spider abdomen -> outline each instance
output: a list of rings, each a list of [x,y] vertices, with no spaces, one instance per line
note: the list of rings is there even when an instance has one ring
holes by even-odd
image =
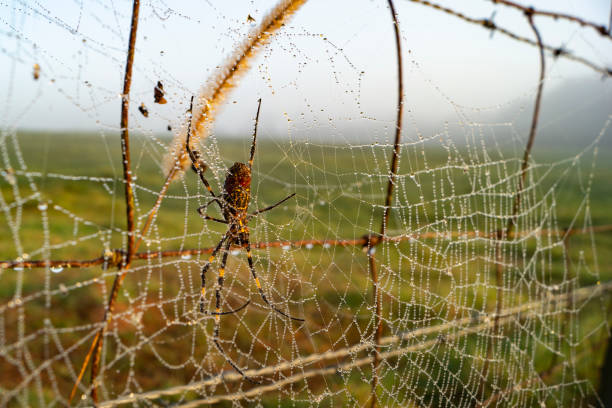
[[[235,216],[241,213],[246,213],[250,200],[250,195],[251,173],[249,168],[243,163],[236,162],[228,171],[228,175],[225,180],[224,187],[224,199],[229,208],[228,210]]]
[[[234,214],[235,215],[246,212],[248,208],[250,200],[250,190],[241,186],[236,186],[235,188],[229,191],[226,191],[225,200]]]

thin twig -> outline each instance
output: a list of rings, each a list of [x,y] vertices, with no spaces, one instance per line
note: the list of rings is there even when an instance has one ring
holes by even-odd
[[[171,182],[175,172],[177,171],[175,166],[174,171],[170,171],[170,172],[167,176],[163,186],[159,193],[156,201],[146,220],[145,224],[142,229],[138,240],[135,245],[135,250],[137,250],[145,237],[146,237],[149,229],[161,205],[161,203],[166,194]]]
[[[533,46],[538,46],[537,42],[525,37],[516,34],[508,30],[498,26],[489,19],[480,19],[469,17],[461,13],[449,8],[441,6],[427,0],[406,0],[408,1],[426,6],[453,16],[467,22],[481,26],[486,29],[495,31],[517,41]],[[560,47],[554,47],[549,45],[543,44],[543,48],[551,53],[556,57],[560,57],[580,63],[605,76],[612,76],[612,68],[603,67],[598,65],[587,59],[577,56],[570,51]]]
[[[496,4],[500,4],[514,8],[524,13],[528,13],[534,16],[541,16],[550,17],[556,20],[564,20],[579,24],[580,26],[592,28],[599,34],[612,40],[612,37],[604,25],[601,25],[593,23],[572,15],[555,12],[545,11],[535,9],[532,7],[527,7],[512,1],[506,0],[490,0]]]
[[[394,24],[394,28],[397,56],[398,93],[397,98],[397,114],[394,145],[386,197],[382,225],[379,233],[384,236],[387,230],[390,212],[392,197],[395,184],[395,179],[399,162],[401,134],[402,128],[403,104],[403,61],[402,56],[400,31],[396,13],[392,0],[388,0],[388,2]]]
[[[393,193],[399,160],[403,110],[403,63],[401,47],[401,38],[399,24],[396,11],[392,0],[387,0],[393,23],[397,56],[397,74],[398,78],[397,113],[394,144],[384,209],[380,231],[380,238],[386,235],[389,219]],[[374,250],[380,239],[373,240],[369,239],[367,245],[368,262],[373,288],[373,297],[376,307],[374,334],[375,345],[373,364],[373,376],[371,396],[371,408],[375,408],[377,404],[376,390],[378,383],[378,367],[380,359],[379,355],[380,353],[379,346],[383,331],[382,320],[381,292],[379,286]]]
[[[113,285],[104,319],[105,324],[98,338],[98,343],[93,356],[92,364],[91,377],[92,387],[91,396],[94,403],[98,403],[97,386],[97,378],[100,360],[100,356],[104,339],[104,333],[108,324],[112,318],[115,300],[122,282],[131,265],[132,257],[135,250],[134,221],[134,197],[132,181],[130,151],[129,150],[129,131],[128,127],[129,115],[129,96],[131,85],[135,45],[137,33],[140,0],[134,0],[133,5],[130,35],[124,79],[124,84],[122,96],[121,119],[121,132],[122,154],[124,173],[128,241],[127,254],[125,259],[125,263],[121,266],[120,275],[120,279],[116,279]]]
[[[129,131],[128,127],[129,113],[129,98],[132,76],[135,45],[137,33],[140,0],[134,0],[133,5],[129,43],[125,71],[121,110],[121,138],[123,170],[125,190],[127,228],[128,239],[127,254],[120,268],[119,274],[113,284],[104,318],[105,323],[98,333],[86,358],[70,395],[69,404],[75,394],[89,360],[89,355],[93,349],[91,377],[92,386],[91,395],[93,402],[98,403],[97,386],[97,378],[105,329],[112,318],[114,305],[119,289],[124,278],[131,265],[132,258],[135,251],[134,220],[134,198],[129,145]]]
[[[524,153],[519,180],[512,211],[512,216],[509,220],[505,233],[506,235],[511,233],[516,226],[516,216],[519,210],[522,192],[527,172],[526,172],[529,162],[531,152],[535,139],[540,110],[542,94],[545,76],[545,59],[543,46],[540,34],[535,25],[531,14],[526,14],[529,23],[537,39],[540,57],[540,73],[538,87],[534,107],[531,126],[528,141]]]
[[[503,269],[502,264],[503,260],[501,242],[506,239],[516,229],[517,217],[519,210],[532,148],[535,140],[539,115],[546,68],[543,44],[539,31],[533,21],[533,14],[527,10],[525,15],[536,37],[539,49],[540,63],[540,73],[531,126],[527,143],[525,148],[511,215],[508,221],[506,228],[501,233],[499,237],[499,241],[495,248],[496,272],[497,291],[496,298],[496,316],[493,329],[493,335],[497,337],[499,329],[499,312],[502,307],[504,282],[503,281]],[[489,363],[492,357],[493,348],[495,347],[494,337],[490,337],[487,354],[483,367],[480,391],[484,394],[488,375]]]

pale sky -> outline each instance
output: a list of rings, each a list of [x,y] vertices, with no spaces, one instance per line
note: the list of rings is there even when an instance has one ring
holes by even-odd
[[[223,107],[216,123],[216,133],[249,134],[258,97],[264,98],[261,123],[264,133],[287,134],[348,132],[357,128],[385,134],[395,119],[396,87],[395,45],[390,14],[385,0],[309,0],[261,52]],[[120,99],[131,12],[131,0],[78,0],[30,1],[10,0],[0,2],[0,126],[4,129],[30,129],[115,131],[119,124]],[[481,109],[498,110],[534,93],[539,71],[538,50],[495,33],[492,39],[487,30],[407,0],[395,0],[402,30],[405,71],[406,120],[414,129],[426,122],[441,123],[456,116],[457,108],[477,114]],[[210,75],[253,26],[246,20],[249,13],[258,23],[275,1],[142,1],[131,97],[131,128],[145,132],[165,133],[168,123],[175,127],[184,119],[185,103],[205,84]],[[600,65],[612,67],[612,42],[578,25],[537,16],[536,21],[545,43],[564,47]],[[517,11],[484,0],[438,1],[474,18],[489,18],[496,9],[495,23],[521,35],[535,38],[525,18]],[[571,13],[600,24],[608,24],[611,3],[607,0],[543,0],[532,3],[539,9]],[[575,62],[547,58],[547,91],[571,78],[600,78],[596,73]],[[168,105],[153,104],[153,86],[161,79],[168,94]],[[143,101],[151,114],[146,119],[135,109]],[[32,75],[34,63],[40,64],[40,80],[34,81]],[[610,88],[610,79],[601,85]]]

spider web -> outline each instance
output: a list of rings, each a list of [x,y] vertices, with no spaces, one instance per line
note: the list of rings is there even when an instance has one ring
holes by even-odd
[[[123,404],[192,406],[217,403],[262,406],[363,406],[372,402],[372,379],[380,406],[603,405],[597,393],[598,371],[607,342],[610,275],[609,199],[611,94],[609,84],[575,61],[547,56],[545,91],[535,147],[522,186],[519,181],[537,87],[537,49],[488,32],[418,3],[397,1],[404,51],[405,111],[398,168],[385,238],[368,250],[367,238],[380,232],[394,145],[396,72],[392,25],[385,2],[330,5],[315,1],[304,4],[249,60],[250,69],[234,84],[196,144],[209,168],[206,174],[215,192],[220,192],[229,165],[248,160],[257,101],[263,98],[254,166],[251,210],[268,206],[295,192],[297,197],[249,221],[255,268],[268,299],[283,312],[306,319],[292,322],[265,306],[256,289],[242,248],[230,249],[221,308],[229,311],[251,299],[249,307],[221,318],[219,339],[229,358],[262,384],[254,386],[233,369],[213,344],[214,316],[199,313],[200,271],[227,228],[201,218],[195,210],[211,197],[190,169],[171,183],[123,283],[104,337],[97,383],[100,407]],[[118,118],[132,4],[128,1],[76,1],[65,7],[16,0],[0,4],[0,72],[2,89],[0,189],[0,406],[65,405],[93,339],[100,328],[118,266],[114,258],[127,244]],[[141,232],[162,190],[175,135],[185,135],[189,98],[215,86],[227,58],[274,6],[274,2],[251,2],[240,8],[220,2],[180,4],[152,1],[141,5],[130,104],[130,134],[136,229]],[[562,46],[606,66],[611,44],[606,39],[566,23],[538,21],[545,42]],[[497,9],[496,20],[526,36],[533,35],[523,16],[482,1],[458,11],[487,16]],[[219,256],[208,272],[205,307],[212,312]],[[72,404],[91,405],[92,383],[87,373]],[[161,80],[168,104],[154,104],[153,88]],[[378,299],[373,293],[371,259],[378,275]],[[377,299],[381,305],[382,332],[377,342]],[[510,219],[515,221],[514,234],[500,238]],[[517,190],[521,201],[514,213]]]

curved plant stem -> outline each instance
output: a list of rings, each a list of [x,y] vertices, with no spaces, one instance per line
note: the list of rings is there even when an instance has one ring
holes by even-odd
[[[380,237],[385,237],[387,231],[396,176],[399,162],[403,109],[403,64],[401,46],[401,40],[399,24],[396,11],[392,0],[387,0],[393,22],[397,57],[398,92],[397,97],[397,115],[392,159],[382,221],[380,231]],[[371,407],[374,408],[377,404],[377,396],[376,391],[379,380],[378,367],[380,360],[380,342],[383,332],[381,296],[374,252],[374,246],[382,241],[378,238],[375,242],[369,241],[367,251],[369,269],[373,287],[373,299],[375,303],[375,322],[374,331],[375,351],[373,363],[373,375],[371,397]]]
[[[107,326],[111,319],[115,301],[122,282],[131,265],[132,258],[135,251],[134,220],[134,197],[130,155],[128,122],[129,116],[129,96],[131,85],[135,45],[137,33],[140,0],[134,0],[133,4],[130,35],[124,79],[121,110],[121,139],[123,170],[125,189],[126,211],[128,242],[126,255],[122,262],[119,273],[113,284],[107,308],[103,319],[104,324],[97,333],[70,395],[69,402],[73,399],[86,367],[93,351],[91,377],[92,385],[91,396],[94,403],[98,403],[97,384],[97,379],[104,334]]]
[[[484,395],[489,369],[490,362],[495,344],[493,336],[499,336],[499,319],[503,304],[503,260],[502,245],[503,241],[509,239],[513,234],[516,227],[519,210],[531,152],[535,139],[539,117],[542,94],[545,76],[545,63],[544,48],[540,34],[536,26],[533,21],[533,14],[527,11],[525,15],[536,37],[539,49],[540,63],[540,74],[537,92],[534,104],[534,108],[528,141],[525,148],[513,204],[511,215],[508,221],[506,228],[499,233],[498,242],[495,247],[496,277],[497,290],[496,301],[496,313],[492,332],[487,349],[487,357],[484,362],[482,372],[480,388],[480,392]]]

